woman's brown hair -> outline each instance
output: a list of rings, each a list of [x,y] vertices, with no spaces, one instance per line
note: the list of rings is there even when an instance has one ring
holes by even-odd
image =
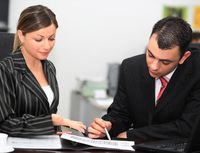
[[[48,8],[46,6],[38,5],[33,5],[35,6],[31,6],[23,10],[20,15],[17,26],[16,31],[19,30],[21,30],[24,36],[27,33],[33,32],[49,26],[52,24],[54,24],[56,28],[58,28],[58,24],[56,19],[56,15]],[[17,34],[17,32],[16,32],[14,41],[13,50],[14,51],[18,48],[19,48],[21,44]]]

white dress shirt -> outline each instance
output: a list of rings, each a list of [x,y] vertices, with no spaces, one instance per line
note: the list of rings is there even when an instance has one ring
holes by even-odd
[[[156,105],[157,97],[158,95],[162,86],[162,84],[159,78],[155,78],[155,103]],[[176,67],[173,71],[168,74],[162,77],[165,79],[169,82],[172,76],[176,69]]]
[[[51,105],[53,101],[54,97],[54,94],[50,86],[51,85],[46,85],[48,86],[42,86],[42,88],[46,95],[48,99],[49,105]]]

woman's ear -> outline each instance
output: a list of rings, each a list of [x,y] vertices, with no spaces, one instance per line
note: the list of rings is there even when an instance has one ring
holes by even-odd
[[[191,55],[191,52],[190,51],[186,51],[182,57],[179,62],[179,64],[183,64],[187,58]]]
[[[17,34],[20,42],[22,45],[24,41],[24,36],[21,30],[17,30]]]

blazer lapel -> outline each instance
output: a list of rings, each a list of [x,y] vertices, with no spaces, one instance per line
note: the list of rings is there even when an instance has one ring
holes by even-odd
[[[47,78],[47,80],[54,94],[54,99],[51,106],[51,109],[57,108],[59,95],[58,91],[58,87],[56,79],[55,71],[53,67],[51,66],[49,62],[45,60],[44,62],[43,60],[43,68],[45,75]]]
[[[45,103],[46,106],[48,103],[47,97],[46,96],[44,92],[41,88],[39,84],[35,79],[35,77],[31,74],[33,73],[28,72],[26,73],[24,73],[24,75],[21,81],[22,81],[22,82],[31,92],[35,94],[35,96],[37,96],[41,101]]]
[[[16,70],[20,71],[22,75],[21,79],[22,85],[23,83],[25,87],[29,90],[37,97],[38,97],[45,107],[43,107],[47,109],[45,110],[49,112],[48,109],[49,104],[46,96],[44,92],[35,78],[26,65],[25,61],[22,54],[20,50],[15,52],[14,51],[13,58],[14,66]]]

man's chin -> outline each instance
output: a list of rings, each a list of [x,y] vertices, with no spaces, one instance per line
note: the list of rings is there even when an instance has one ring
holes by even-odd
[[[153,73],[152,73],[149,71],[150,76],[153,78],[158,78],[159,76]]]

